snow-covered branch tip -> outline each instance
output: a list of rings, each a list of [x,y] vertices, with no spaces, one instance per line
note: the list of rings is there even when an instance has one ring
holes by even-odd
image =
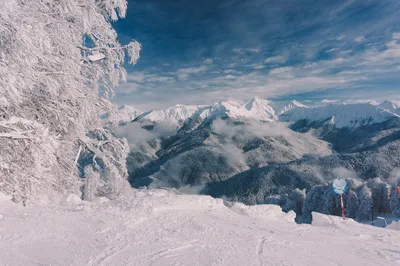
[[[108,57],[104,54],[110,54],[110,52],[115,51],[126,52],[128,56],[129,60],[129,64],[136,64],[138,60],[140,57],[140,53],[141,47],[140,43],[136,41],[133,41],[128,44],[123,46],[111,47],[98,47],[90,48],[82,46],[78,46],[76,47],[80,49],[91,54],[81,60],[81,61],[86,62],[95,62],[100,61],[107,58]]]

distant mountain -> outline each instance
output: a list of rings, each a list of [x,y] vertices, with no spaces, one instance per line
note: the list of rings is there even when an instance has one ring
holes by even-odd
[[[333,125],[338,128],[348,127],[349,128],[353,128],[365,125],[370,125],[376,123],[381,123],[391,118],[400,118],[400,116],[384,109],[378,106],[373,105],[369,103],[363,103],[361,104],[331,104],[323,107],[305,108],[296,108],[296,109],[285,113],[280,116],[280,120],[286,122],[297,122],[301,120],[307,123],[314,122],[324,122]]]
[[[227,118],[238,121],[247,120],[254,120],[266,122],[276,122],[278,119],[273,108],[268,105],[269,101],[255,97],[243,105],[237,102],[233,101],[220,102],[207,106],[192,106],[178,105],[162,110],[152,110],[142,114],[133,121],[139,123],[143,127],[151,128],[158,123],[166,123],[174,125],[178,129],[183,127],[192,130],[204,123],[210,123],[218,118],[227,119]]]
[[[138,148],[133,149],[128,157],[128,165],[135,165],[140,167],[128,167],[131,184],[135,187],[146,186],[155,188],[160,187],[172,187],[177,188],[187,185],[195,186],[224,181],[235,175],[251,168],[284,163],[300,159],[306,156],[326,156],[332,154],[328,144],[307,134],[299,134],[278,123],[267,123],[253,120],[249,120],[244,124],[238,124],[233,120],[229,118],[223,120],[217,119],[210,123],[205,124],[189,132],[181,130],[174,135],[161,139],[159,146],[155,147],[152,143],[144,144]],[[156,150],[148,148],[152,145]]]
[[[134,107],[126,105],[122,105],[117,109],[115,113],[107,113],[102,115],[101,118],[105,123],[105,124],[120,125],[132,122],[135,118],[141,114],[142,114],[142,112]]]
[[[151,128],[153,126],[157,123],[168,123],[172,125],[176,126],[176,128],[180,128],[184,124],[186,120],[193,116],[196,113],[208,107],[205,106],[182,105],[178,104],[178,105],[173,106],[166,109],[158,110],[152,110],[144,113],[136,118],[133,122],[138,122],[143,127],[147,127]]]
[[[400,101],[385,101],[378,105],[383,109],[389,111],[396,114],[400,115]]]
[[[400,168],[400,116],[392,112],[397,109],[397,105],[384,103],[379,106],[371,103],[358,103],[350,104],[330,102],[316,107],[308,107],[296,101],[276,103],[256,97],[243,104],[233,101],[220,102],[206,106],[190,106],[178,105],[162,110],[148,111],[132,121],[155,137],[140,144],[132,146],[127,162],[130,183],[134,187],[164,188],[168,187],[178,189],[189,186],[192,190],[218,197],[222,197],[251,204],[268,203],[278,204],[286,211],[295,210],[298,215],[297,222],[310,222],[310,215],[313,210],[329,214],[337,214],[339,204],[329,185],[330,181],[338,176],[349,178],[349,182],[353,182],[346,197],[352,197],[357,204],[350,206],[348,216],[362,220],[373,212],[390,212],[389,200],[397,207],[395,200],[390,198],[391,184],[395,184],[396,169]],[[167,134],[160,134],[162,127],[174,125],[177,130]],[[366,206],[357,203],[366,196],[374,204]]]
[[[291,100],[293,101],[275,102],[270,102],[270,104],[273,108],[274,109],[277,116],[279,116],[284,114],[297,108],[307,108],[309,107],[295,100]]]

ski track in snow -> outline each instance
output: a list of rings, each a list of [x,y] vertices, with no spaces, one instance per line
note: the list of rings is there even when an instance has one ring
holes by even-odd
[[[400,231],[385,229],[359,224],[351,220],[344,221],[337,217],[314,214],[315,225],[298,225],[293,222],[293,213],[283,214],[278,206],[269,205],[248,207],[241,204],[235,204],[230,208],[224,205],[222,200],[216,200],[206,196],[184,195],[176,195],[168,191],[135,190],[127,200],[116,202],[95,203],[83,202],[70,202],[59,205],[35,206],[25,208],[0,199],[0,265],[152,265],[156,266],[169,265],[319,265],[400,265]]]

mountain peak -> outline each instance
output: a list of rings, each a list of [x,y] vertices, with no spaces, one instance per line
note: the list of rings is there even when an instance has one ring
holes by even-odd
[[[280,116],[296,108],[307,108],[309,107],[305,105],[296,100],[292,100],[290,101],[274,102],[270,103],[273,108],[274,109],[277,116]]]
[[[142,112],[134,107],[127,105],[120,105],[116,111],[117,112],[103,114],[101,117],[105,122],[105,123],[118,124],[123,124],[129,122],[133,120],[142,113]]]

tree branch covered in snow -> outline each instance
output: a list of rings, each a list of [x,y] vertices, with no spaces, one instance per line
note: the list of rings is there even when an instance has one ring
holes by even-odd
[[[120,166],[125,160],[127,145],[121,140],[117,140],[108,132],[102,129],[99,115],[114,109],[113,105],[99,94],[109,98],[114,94],[113,87],[126,80],[126,72],[122,65],[127,57],[133,65],[139,58],[140,44],[134,41],[126,45],[120,45],[117,40],[117,34],[109,22],[125,16],[127,7],[127,0],[42,0],[38,1],[24,0],[0,1],[0,70],[0,190],[19,198],[33,199],[40,193],[59,193],[72,192],[79,193],[80,182],[73,163],[80,145],[84,139],[86,149],[99,144],[99,140],[86,137],[89,131],[101,130],[108,140],[107,144],[102,144],[99,153],[106,164],[108,175],[121,180],[126,179],[126,170]],[[75,174],[71,178],[71,170]]]

